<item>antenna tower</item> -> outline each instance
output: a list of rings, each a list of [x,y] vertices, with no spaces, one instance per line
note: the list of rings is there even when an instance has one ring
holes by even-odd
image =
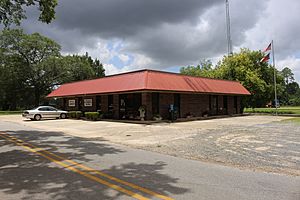
[[[226,19],[227,35],[228,51],[228,56],[232,55],[233,54],[232,47],[231,33],[230,24],[230,20],[229,5],[229,1],[227,0],[225,0],[226,8]]]

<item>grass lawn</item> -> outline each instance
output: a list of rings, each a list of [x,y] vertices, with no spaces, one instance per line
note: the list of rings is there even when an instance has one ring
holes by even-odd
[[[287,120],[282,120],[282,122],[292,122],[297,124],[300,125],[300,117],[295,117],[297,118],[285,119]]]
[[[300,106],[296,106],[294,107],[281,107],[277,109],[278,113],[281,114],[300,114]],[[250,108],[246,108],[245,107],[244,112],[249,113],[275,113],[276,109],[274,108],[253,108],[255,109]]]
[[[16,114],[20,114],[23,112],[21,111],[0,111],[0,115],[7,115]]]

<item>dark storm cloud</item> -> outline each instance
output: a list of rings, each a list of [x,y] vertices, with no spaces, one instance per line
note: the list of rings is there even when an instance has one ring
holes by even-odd
[[[159,61],[158,64],[165,67],[179,65],[197,64],[201,59],[210,59],[216,56],[224,54],[227,52],[225,9],[225,5],[222,3],[209,8],[204,12],[197,16],[198,24],[192,25],[189,23],[180,23],[169,25],[161,25],[157,30],[150,27],[137,34],[130,38],[133,42],[129,44],[128,50],[147,55]],[[265,4],[259,1],[251,1],[245,6],[241,6],[240,3],[236,3],[231,4],[231,10],[235,11],[231,13],[232,35],[233,45],[238,46],[245,40],[245,32],[249,29],[254,26],[263,9]]]
[[[199,15],[212,6],[220,2],[220,0],[188,0],[184,1],[180,0],[152,0],[148,1],[138,0],[89,0],[85,1],[79,0],[60,0],[56,12],[56,20],[49,25],[37,23],[38,13],[36,9],[30,8],[27,12],[28,19],[24,21],[22,27],[28,32],[39,32],[52,38],[60,43],[65,51],[77,51],[83,46],[92,47],[94,38],[108,39],[117,38],[125,40],[129,37],[134,38],[135,35],[150,27],[155,30],[162,24],[175,24],[183,22],[187,22],[191,24],[196,23]],[[128,42],[135,42],[131,40]]]
[[[57,9],[57,18],[56,25],[63,29],[78,29],[87,34],[99,35],[101,37],[125,37],[136,33],[145,27],[155,27],[163,23],[179,23],[185,21],[194,22],[201,13],[216,3],[220,2],[220,0],[188,0],[184,1],[180,0],[104,0],[91,0],[87,1],[79,0],[60,0]]]
[[[220,0],[59,0],[59,4],[56,10],[56,20],[48,25],[37,22],[38,12],[35,7],[27,10],[28,19],[21,24],[27,33],[38,32],[55,40],[62,46],[63,52],[76,53],[88,51],[102,60],[102,58],[116,73],[119,69],[113,66],[110,62],[111,57],[118,56],[118,54],[127,55],[131,57],[132,62],[120,70],[129,70],[135,68],[154,68],[161,69],[173,66],[185,66],[191,64],[197,64],[202,59],[215,59],[227,53],[225,17],[225,0]],[[276,55],[280,65],[289,65],[295,70],[300,67],[299,50],[300,40],[298,36],[300,29],[298,23],[300,4],[298,0],[291,0],[287,3],[281,0],[253,0],[249,1],[239,0],[230,0],[231,27],[233,44],[236,50],[241,47],[250,48],[254,50],[263,49],[273,39],[275,43]],[[120,43],[121,49],[111,51],[108,46]]]
[[[151,0],[147,1],[139,0],[90,0],[86,1],[78,0],[60,0],[56,12],[56,20],[49,25],[36,23],[37,16],[37,12],[31,9],[27,13],[29,17],[23,25],[26,31],[31,32],[37,31],[59,42],[65,52],[78,52],[84,47],[88,47],[89,49],[96,48],[95,44],[98,38],[106,40],[110,40],[115,38],[120,39],[124,42],[123,52],[143,55],[151,59],[158,66],[142,66],[145,67],[165,67],[179,65],[195,64],[201,59],[217,56],[226,53],[225,5],[223,0]],[[263,3],[258,0],[252,0],[245,5],[241,5],[238,1],[232,2],[231,7],[235,10],[232,14],[232,37],[235,45],[240,44],[244,38],[244,32],[255,24],[258,14],[263,8]]]

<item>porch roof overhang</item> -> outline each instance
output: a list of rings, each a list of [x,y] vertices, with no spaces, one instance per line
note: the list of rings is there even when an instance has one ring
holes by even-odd
[[[200,93],[217,94],[240,95],[250,95],[250,92],[239,83],[241,82],[224,80],[190,76],[173,73],[150,70],[142,70],[114,75],[96,79],[63,84],[57,89],[50,93],[47,97],[60,97],[75,96],[99,94],[118,93],[140,91],[154,91],[188,93]]]

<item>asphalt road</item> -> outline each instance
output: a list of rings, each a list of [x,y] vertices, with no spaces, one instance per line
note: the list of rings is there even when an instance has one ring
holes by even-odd
[[[119,145],[113,145],[106,141],[95,140],[91,138],[87,139],[72,136],[59,132],[44,131],[9,122],[0,122],[0,200],[16,199],[33,200],[41,199],[45,200],[68,199],[185,199],[225,200],[244,199],[251,200],[270,199],[300,200],[300,177],[281,175],[269,173],[255,172],[184,159],[141,150],[133,149]]]

